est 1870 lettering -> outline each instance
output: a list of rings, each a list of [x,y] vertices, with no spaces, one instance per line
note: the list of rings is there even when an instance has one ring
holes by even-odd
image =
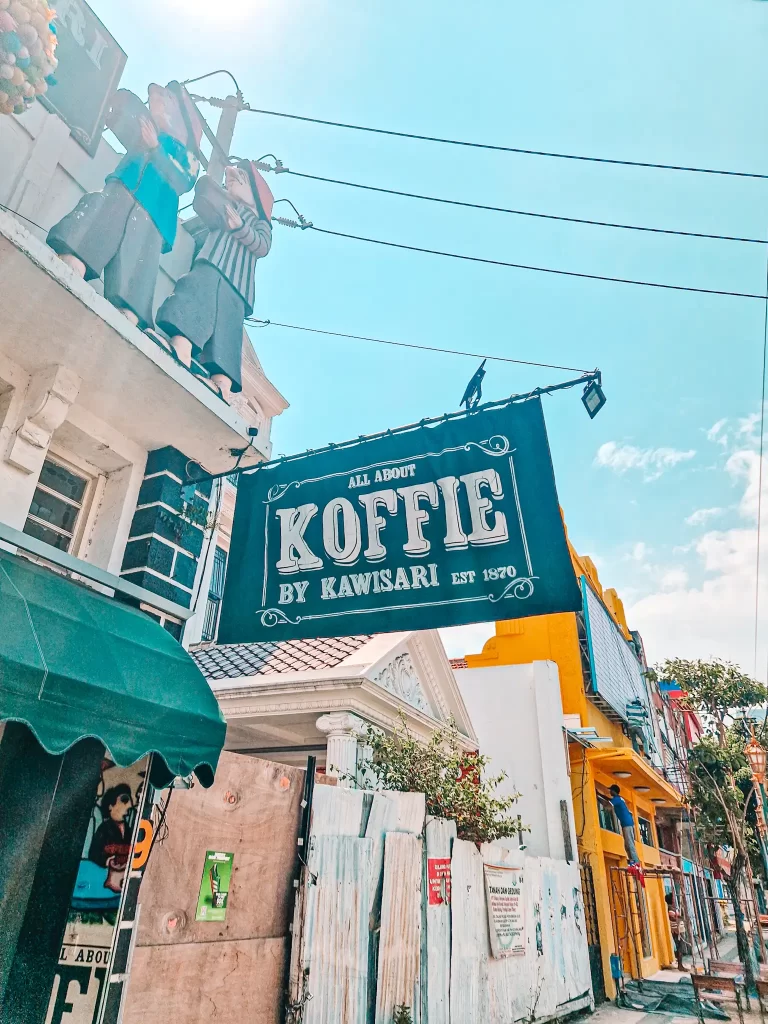
[[[517,576],[517,572],[514,566],[509,565],[496,568],[487,568],[482,570],[482,578],[484,582],[488,582],[506,579],[513,579]],[[452,572],[451,577],[451,583],[455,586],[474,583],[478,576],[477,571],[473,570]]]

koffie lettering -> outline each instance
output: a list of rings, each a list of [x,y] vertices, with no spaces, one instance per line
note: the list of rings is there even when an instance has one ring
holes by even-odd
[[[335,497],[326,504],[321,517],[323,547],[328,558],[338,566],[354,565],[362,555],[366,562],[383,562],[387,556],[385,539],[388,520],[404,513],[407,537],[402,549],[409,557],[425,558],[433,545],[424,535],[424,528],[431,520],[431,510],[443,509],[445,524],[444,546],[446,550],[463,550],[469,547],[504,544],[509,538],[507,517],[493,505],[504,497],[501,480],[496,470],[486,469],[457,477],[449,476],[434,481],[365,493],[358,496],[357,502],[362,509],[362,517],[349,498]],[[324,569],[324,560],[310,547],[306,537],[307,529],[320,510],[316,503],[308,503],[292,508],[277,509],[275,513],[280,525],[280,556],[275,568],[284,575]],[[381,592],[397,588],[397,581],[384,576],[385,570],[379,574],[376,584]],[[463,521],[458,497],[463,493],[469,510],[469,524]],[[409,580],[409,586],[418,585]]]

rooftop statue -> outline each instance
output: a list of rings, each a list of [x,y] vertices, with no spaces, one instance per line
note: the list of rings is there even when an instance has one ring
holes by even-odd
[[[226,167],[224,189],[208,176],[200,179],[195,189],[194,209],[209,230],[191,271],[177,282],[174,293],[160,306],[156,322],[169,336],[177,358],[189,367],[193,356],[211,375],[205,380],[226,402],[232,392],[242,391],[241,370],[244,318],[254,311],[256,261],[270,252],[272,236],[271,220],[273,197],[267,184],[252,161],[240,161],[237,165]]]
[[[74,210],[51,229],[47,242],[77,275],[89,281],[104,275],[104,296],[133,323],[144,329],[153,324],[153,303],[161,253],[171,252],[176,236],[180,197],[193,188],[199,169],[199,145],[203,129],[200,118],[186,91],[175,81],[164,87],[150,85],[148,107],[127,89],[117,91],[107,124],[128,151],[114,172],[107,177],[104,190],[84,195]]]

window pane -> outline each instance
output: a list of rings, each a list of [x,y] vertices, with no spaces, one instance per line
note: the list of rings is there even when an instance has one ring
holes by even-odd
[[[637,894],[638,906],[640,921],[640,928],[643,958],[651,957],[653,953],[650,936],[650,931],[647,906],[645,892],[639,883],[635,882]]]
[[[62,495],[77,502],[82,502],[86,487],[87,481],[64,468],[46,459],[40,477],[40,483]]]
[[[71,543],[71,538],[49,529],[41,524],[31,520],[27,520],[23,532],[30,536],[34,537],[63,551],[68,551]]]
[[[35,492],[29,511],[29,515],[42,520],[71,534],[75,528],[79,512],[79,508],[38,488]]]
[[[654,846],[653,833],[652,823],[649,820],[642,817],[638,817],[639,828],[641,841],[645,846]]]
[[[598,792],[597,798],[598,800],[598,811],[600,824],[601,828],[615,833],[620,835],[620,829],[612,806],[607,798]]]
[[[207,603],[205,613],[201,639],[204,641],[211,641],[215,640],[218,621],[219,601],[209,599]]]
[[[227,560],[227,553],[222,549],[217,547],[215,551],[211,580],[209,588],[209,598],[218,600],[223,597]]]

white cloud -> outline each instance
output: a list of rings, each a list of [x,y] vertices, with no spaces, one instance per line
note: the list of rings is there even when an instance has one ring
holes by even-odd
[[[727,530],[708,530],[689,544],[672,549],[675,556],[688,555],[685,571],[675,566],[654,566],[652,576],[657,582],[655,592],[641,597],[628,609],[631,624],[643,634],[650,661],[674,656],[700,658],[719,656],[733,661],[765,681],[768,671],[768,534],[763,534],[759,594],[758,649],[755,663],[755,614],[757,551],[757,518],[760,489],[760,416],[756,413],[737,420],[719,420],[706,433],[709,441],[725,447],[725,461],[718,469],[719,479],[713,478],[712,487],[738,487],[737,509],[745,525]],[[691,526],[703,526],[730,509],[713,507],[695,510],[685,521]],[[762,511],[764,528],[768,511],[768,465],[762,475],[763,496]]]
[[[648,448],[643,449],[635,446],[611,441],[603,444],[598,450],[595,460],[597,466],[609,468],[617,473],[622,474],[630,470],[639,470],[643,472],[644,480],[648,482],[655,480],[668,470],[695,457],[696,450],[683,451],[668,447]]]
[[[696,545],[699,567],[707,576],[699,586],[689,586],[680,575],[676,580],[672,569],[661,577],[658,591],[640,599],[627,611],[631,624],[643,635],[649,660],[655,662],[668,657],[703,658],[718,656],[737,662],[747,672],[754,672],[754,630],[756,529],[740,529],[707,533]],[[765,580],[761,587],[760,645],[757,669],[759,677],[765,678],[766,646],[768,639],[768,588]]]
[[[739,424],[736,431],[737,436],[744,438],[751,442],[755,443],[759,443],[759,432],[757,428],[760,422],[761,418],[759,413],[753,413],[745,417],[739,419]]]
[[[666,592],[671,591],[679,591],[687,586],[689,578],[688,574],[683,568],[674,568],[666,571],[662,576],[660,583],[662,590]]]
[[[463,657],[467,654],[480,654],[486,641],[495,635],[495,622],[445,628],[438,630],[449,658]]]
[[[758,453],[749,449],[743,449],[733,453],[726,462],[726,471],[734,482],[744,482],[746,486],[739,505],[740,514],[745,518],[757,522],[758,502],[760,487],[760,457]],[[765,464],[763,460],[763,503],[766,497],[765,489],[768,484],[768,475],[765,471]]]
[[[635,543],[629,556],[628,557],[633,561],[640,563],[645,562],[650,552],[650,550],[644,542]]]
[[[685,520],[686,524],[693,526],[698,526],[703,525],[709,520],[722,514],[724,509],[717,507],[705,508],[696,510],[689,516]]]
[[[728,422],[726,418],[718,420],[706,433],[707,439],[711,442],[715,442],[725,446],[728,442],[728,434],[723,429]]]

